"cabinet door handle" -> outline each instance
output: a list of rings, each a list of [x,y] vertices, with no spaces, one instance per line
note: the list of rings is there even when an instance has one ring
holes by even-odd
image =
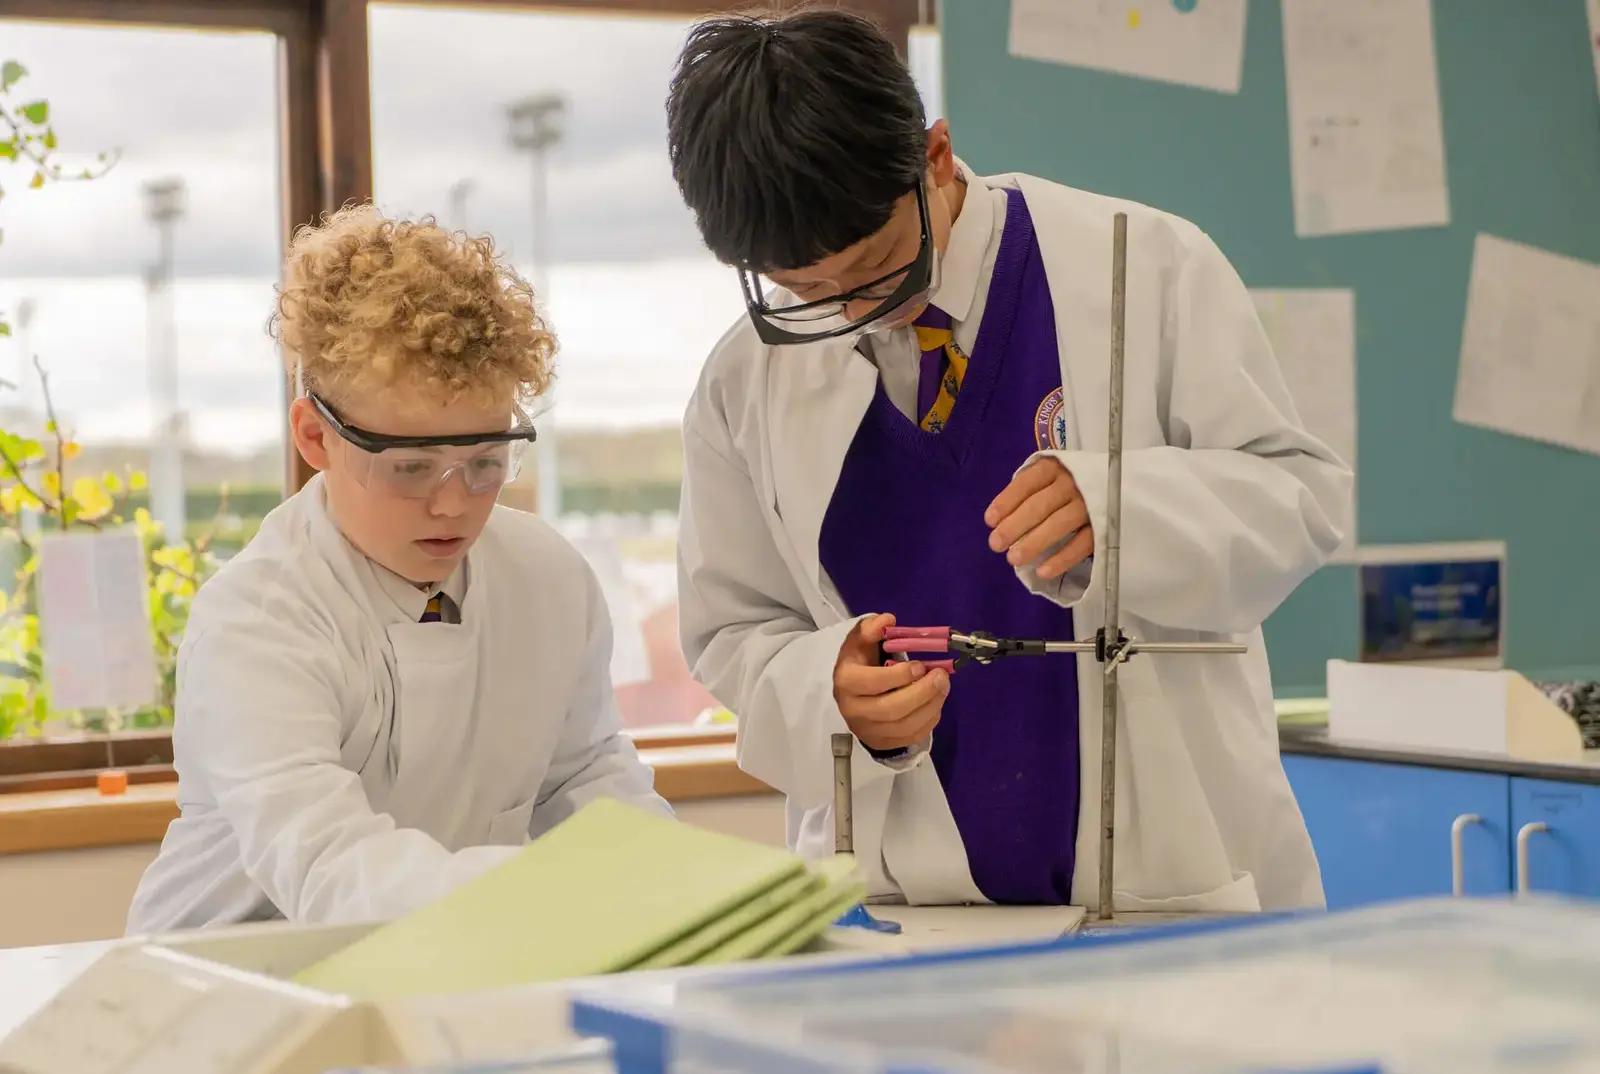
[[[1457,816],[1452,823],[1450,835],[1451,844],[1452,894],[1457,897],[1463,896],[1464,887],[1463,836],[1465,828],[1470,825],[1482,823],[1481,816],[1469,813]]]
[[[1530,822],[1520,828],[1516,837],[1516,890],[1518,894],[1529,893],[1528,880],[1528,842],[1533,834],[1550,831],[1548,825],[1543,822]]]

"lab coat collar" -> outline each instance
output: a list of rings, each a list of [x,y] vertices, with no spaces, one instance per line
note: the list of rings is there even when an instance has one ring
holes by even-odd
[[[956,162],[959,177],[967,184],[961,211],[954,221],[940,265],[940,283],[929,300],[956,322],[966,321],[972,309],[986,253],[994,235],[994,208],[987,184],[958,158]]]

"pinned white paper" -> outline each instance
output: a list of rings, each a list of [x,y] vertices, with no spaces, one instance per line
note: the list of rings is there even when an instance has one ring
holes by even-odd
[[[1586,6],[1588,15],[1589,48],[1592,55],[1596,72],[1597,88],[1597,93],[1600,93],[1600,0],[1587,0]]]
[[[1454,420],[1580,450],[1600,454],[1600,266],[1481,233],[1475,243],[1454,405]]]
[[[1272,345],[1293,402],[1308,431],[1335,452],[1353,471],[1357,465],[1357,366],[1354,291],[1346,289],[1263,289],[1251,291],[1260,320]],[[1350,525],[1344,542],[1332,558],[1334,562],[1352,562],[1358,542],[1353,504]]]
[[[1447,225],[1450,213],[1430,0],[1283,0],[1284,49],[1291,148],[1291,170],[1297,235],[1311,236]]]
[[[98,532],[46,533],[41,537],[39,574],[37,579],[43,665],[54,709],[61,710],[140,708],[156,702],[158,673],[149,612],[144,551],[140,537],[133,529]]]
[[[1012,55],[1234,94],[1238,93],[1242,78],[1246,17],[1246,0],[1012,0],[1008,49]]]
[[[613,648],[610,669],[613,688],[651,681],[653,677],[639,604],[625,570],[617,538],[606,536],[581,536],[570,538],[596,575],[610,615],[613,637]]]

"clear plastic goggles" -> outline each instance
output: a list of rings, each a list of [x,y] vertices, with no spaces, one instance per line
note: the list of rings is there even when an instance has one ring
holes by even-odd
[[[513,427],[506,432],[432,437],[402,437],[370,432],[347,424],[316,394],[306,393],[324,421],[353,449],[346,453],[352,478],[367,489],[407,499],[429,499],[458,473],[469,495],[496,493],[517,476],[526,446],[537,438],[529,418],[518,409]]]
[[[748,313],[762,342],[773,346],[844,337],[855,337],[885,326],[894,311],[924,304],[938,286],[938,268],[924,184],[918,184],[915,191],[918,203],[921,230],[918,254],[910,263],[848,292],[811,302],[774,307],[766,299],[777,287],[760,274],[741,269],[739,273]],[[876,303],[872,309],[855,321],[842,320],[848,305],[864,301]]]

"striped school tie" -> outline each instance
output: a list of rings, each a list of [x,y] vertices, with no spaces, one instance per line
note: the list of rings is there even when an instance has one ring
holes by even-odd
[[[419,621],[422,623],[441,622],[443,618],[441,596],[437,594],[430,598]]]
[[[960,389],[969,359],[954,342],[950,315],[929,303],[915,320],[914,325],[921,356],[918,401],[919,425],[926,431],[937,433],[942,430],[948,421]]]

